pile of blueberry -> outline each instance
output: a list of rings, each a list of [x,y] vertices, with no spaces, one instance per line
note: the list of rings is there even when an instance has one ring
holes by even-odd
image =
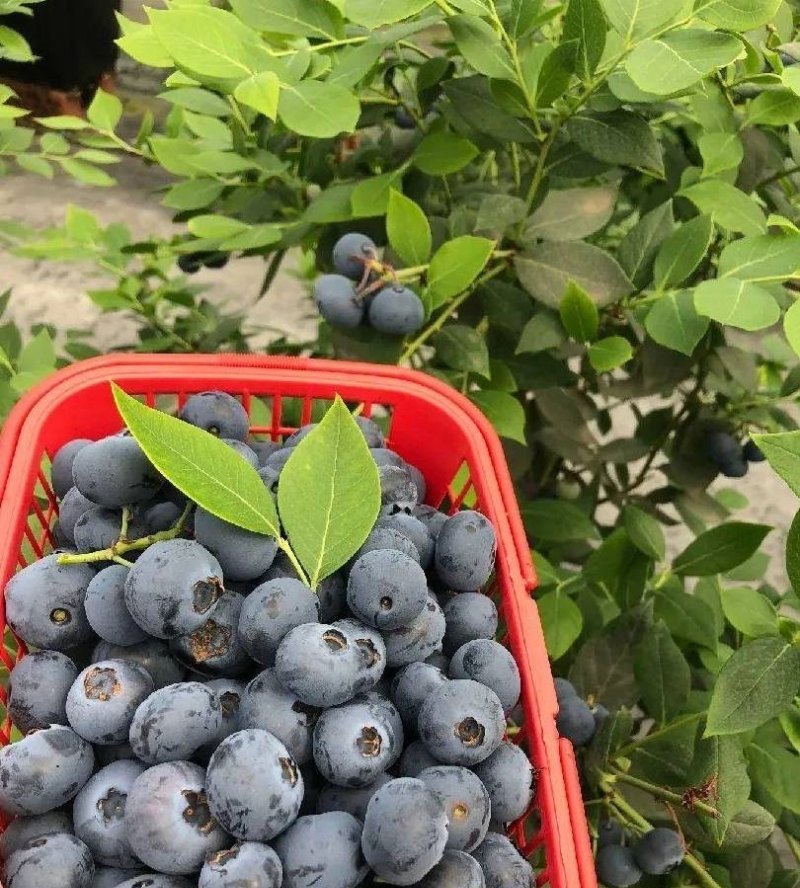
[[[322,317],[334,327],[354,328],[364,323],[383,333],[394,335],[408,335],[416,332],[423,326],[425,315],[424,307],[418,295],[398,281],[387,284],[383,278],[384,271],[388,269],[379,259],[376,245],[368,236],[357,233],[348,233],[341,237],[334,246],[332,260],[337,273],[323,275],[315,281],[313,291],[315,302]]]
[[[765,456],[755,442],[749,439],[742,445],[730,432],[722,431],[715,431],[706,438],[706,453],[709,459],[717,468],[721,474],[727,477],[738,478],[745,476],[748,470],[748,464],[765,461]]]
[[[678,867],[683,860],[685,851],[680,835],[674,830],[666,828],[655,828],[629,843],[623,844],[630,838],[616,820],[605,820],[599,825],[596,862],[598,879],[609,888],[629,888],[639,883],[645,874],[656,876],[668,874]]]
[[[320,583],[317,596],[301,582],[272,539],[234,527],[188,502],[158,474],[129,434],[69,442],[54,458],[51,481],[61,501],[57,532],[64,552],[99,552],[117,540],[125,520],[127,540],[174,528],[177,535],[145,547],[133,563],[60,563],[53,553],[19,571],[6,588],[6,616],[11,627],[33,650],[11,672],[8,709],[23,738],[0,751],[0,811],[15,819],[0,838],[5,888],[342,888],[383,883],[431,888],[532,888],[534,871],[503,833],[506,824],[526,815],[536,782],[528,758],[506,737],[507,715],[518,706],[521,679],[511,654],[494,640],[499,618],[492,599],[480,591],[493,571],[496,544],[493,526],[479,513],[465,510],[450,517],[425,504],[424,476],[389,448],[376,423],[360,416],[359,423],[379,469],[383,506],[371,534],[347,566]],[[310,429],[305,427],[280,444],[248,440],[248,417],[236,398],[209,391],[188,398],[181,418],[218,435],[254,464],[267,486],[274,488],[293,447]]]

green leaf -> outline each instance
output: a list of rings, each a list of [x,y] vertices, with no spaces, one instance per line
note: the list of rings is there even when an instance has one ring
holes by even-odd
[[[787,89],[778,89],[778,90],[763,92],[750,102],[747,108],[747,124],[751,126],[782,126],[795,122],[800,116],[800,98],[793,92]]]
[[[800,496],[800,431],[793,432],[751,435],[751,437],[764,454],[772,467],[797,495]]]
[[[736,587],[720,590],[720,598],[724,614],[729,623],[740,632],[751,638],[777,635],[778,631],[777,615],[774,607],[767,598],[754,589],[747,587]]]
[[[428,271],[428,285],[432,295],[434,308],[441,305],[453,297],[461,293],[471,285],[485,267],[493,251],[494,243],[488,239],[466,235],[454,239],[442,245],[432,258]]]
[[[257,111],[272,120],[277,119],[280,90],[280,81],[278,75],[271,71],[262,71],[240,82],[234,90],[234,98],[241,103]]]
[[[98,89],[87,111],[87,117],[94,126],[101,130],[113,132],[121,119],[123,111],[122,103],[118,97],[101,89]]]
[[[619,110],[605,114],[577,115],[568,124],[567,129],[570,136],[581,148],[593,157],[606,163],[632,167],[664,177],[664,167],[661,148],[652,129],[645,119],[630,111]]]
[[[800,709],[796,704],[779,715],[779,721],[784,734],[796,752],[800,753]]]
[[[365,28],[372,29],[409,18],[431,5],[432,0],[347,0],[346,5],[347,16],[352,22]]]
[[[751,784],[741,743],[738,738],[729,736],[716,736],[705,738],[698,738],[695,755],[688,778],[691,785],[698,786],[713,778],[716,783],[716,792],[712,803],[720,815],[716,818],[709,818],[706,828],[710,830],[717,845],[722,844],[732,820],[744,807],[750,796]]]
[[[474,144],[467,139],[457,134],[444,131],[439,131],[426,136],[416,148],[412,157],[413,163],[423,172],[429,175],[446,175],[456,172],[469,164],[479,153]]]
[[[547,55],[543,62],[536,81],[536,105],[540,108],[548,107],[565,92],[576,69],[578,59],[579,43],[578,39],[560,43]]]
[[[757,283],[767,283],[781,281],[797,273],[800,268],[800,235],[792,233],[777,233],[740,238],[727,245],[721,253],[718,269],[718,277],[729,277]]]
[[[524,445],[526,444],[525,429],[526,418],[524,409],[518,399],[507,393],[488,389],[469,393],[470,400],[480,408],[500,436]]]
[[[433,340],[437,355],[442,362],[453,369],[476,373],[486,378],[490,376],[489,361],[489,354],[485,339],[475,328],[460,324],[447,324]]]
[[[239,18],[256,31],[264,31],[328,41],[342,36],[342,17],[335,5],[325,0],[231,0],[231,6]]]
[[[36,57],[33,53],[27,40],[18,32],[4,25],[0,25],[0,59],[12,62],[22,63],[33,62]]]
[[[785,559],[786,571],[790,582],[795,592],[800,594],[800,510],[795,515],[789,530],[786,544]]]
[[[570,280],[566,287],[559,306],[560,319],[564,328],[571,337],[579,342],[588,342],[594,339],[597,335],[599,323],[599,315],[597,307],[583,289]]]
[[[48,179],[52,179],[54,174],[52,164],[45,159],[34,155],[21,154],[15,158],[17,164],[23,169]]]
[[[680,285],[695,271],[706,254],[713,238],[714,226],[711,216],[701,215],[677,228],[662,244],[656,257],[654,268],[654,281],[657,288],[662,290]]]
[[[617,253],[618,261],[637,289],[643,289],[651,280],[654,259],[660,246],[673,229],[672,201],[666,201],[642,217],[621,241]]]
[[[644,636],[636,650],[634,658],[634,671],[646,711],[658,724],[663,725],[681,712],[688,698],[690,687],[690,670],[688,662],[673,639],[664,621],[658,621]]]
[[[296,555],[307,572],[313,588],[322,580],[344,565],[365,541],[378,515],[381,499],[378,471],[361,431],[339,396],[317,427],[297,445],[282,471],[278,497],[281,520]]]
[[[624,526],[632,543],[643,553],[656,561],[663,561],[666,554],[666,545],[663,531],[659,521],[647,513],[633,506],[627,506],[623,512]]]
[[[88,163],[71,158],[64,158],[59,161],[64,171],[78,180],[86,184],[101,187],[110,187],[116,184],[114,179],[107,173]]]
[[[718,633],[714,617],[714,612],[706,602],[679,589],[662,589],[657,592],[655,600],[655,615],[664,620],[674,636],[707,648],[712,651],[717,651]]]
[[[481,201],[475,224],[475,231],[486,232],[500,236],[510,226],[522,221],[527,216],[527,206],[523,199],[504,194],[490,194]]]
[[[739,0],[702,0],[696,4],[695,14],[715,27],[730,30],[747,31],[761,26],[769,22],[780,6],[782,0],[748,0],[744,3]]]
[[[581,286],[600,308],[632,292],[633,286],[614,258],[608,253],[595,246],[581,242],[539,243],[515,257],[514,263],[521,285],[534,297],[552,308],[558,308],[565,289],[571,280]]]
[[[648,35],[674,20],[686,8],[686,0],[601,0],[601,4],[612,27],[629,43],[637,39]]]
[[[492,90],[489,79],[481,75],[458,77],[443,82],[443,91],[450,101],[458,118],[479,133],[485,134],[495,143],[518,142],[522,144],[529,144],[535,141],[534,131],[529,124],[504,110],[499,104]]]
[[[279,524],[274,502],[255,469],[235,450],[213,435],[167,414],[147,407],[112,383],[114,399],[123,420],[157,470],[187,497],[212,514],[238,527],[269,536],[279,537]]]
[[[195,87],[187,87],[183,88],[171,89],[160,94],[158,98],[199,114],[222,118],[231,116],[232,111],[231,106],[219,96],[209,90]]]
[[[758,727],[788,707],[800,688],[800,651],[778,637],[755,639],[735,652],[722,668],[712,694],[705,736],[741,733]]]
[[[693,293],[689,291],[671,291],[662,295],[652,306],[645,321],[645,328],[652,339],[660,345],[691,357],[695,348],[705,334],[709,326],[708,319],[697,314],[695,307]]]
[[[701,212],[711,214],[717,224],[725,230],[747,234],[760,234],[764,232],[765,224],[763,212],[753,199],[729,183],[714,179],[707,179],[682,189],[679,193],[696,205]]]
[[[524,233],[525,239],[538,238],[553,241],[568,241],[579,240],[603,228],[611,218],[616,203],[617,191],[616,186],[598,186],[585,188],[553,189],[548,192],[543,202],[529,220]]]
[[[46,330],[42,330],[27,342],[20,352],[17,361],[17,370],[22,373],[32,373],[51,372],[56,366],[56,355],[52,340]]]
[[[795,301],[786,312],[783,319],[783,327],[786,338],[796,354],[800,356],[800,301]]]
[[[399,169],[360,181],[353,190],[351,200],[354,218],[366,218],[384,215],[388,212],[390,194],[393,189],[402,187],[403,170]]]
[[[387,232],[390,244],[393,249],[404,262],[411,266],[426,264],[431,254],[432,238],[430,225],[424,211],[411,199],[393,189],[390,191],[387,215]]]
[[[569,0],[563,27],[563,41],[568,42],[574,40],[578,41],[577,73],[584,81],[589,80],[602,56],[606,40],[607,24],[599,0]]]
[[[597,372],[608,372],[621,366],[633,357],[633,350],[629,341],[622,336],[610,336],[593,343],[589,347],[587,352],[590,363]]]
[[[667,95],[681,91],[693,85],[716,69],[725,67],[745,53],[741,41],[732,35],[705,30],[685,28],[672,31],[656,39],[646,40],[638,44],[628,58],[625,67],[632,80],[642,90],[659,95]]]
[[[557,589],[537,599],[537,607],[542,624],[548,654],[552,660],[557,660],[567,652],[580,635],[583,627],[583,618],[580,610],[568,595]]]
[[[515,70],[511,58],[497,33],[489,23],[480,18],[469,15],[455,15],[447,20],[457,46],[467,63],[479,72],[493,78],[515,80]]]
[[[746,750],[752,776],[755,781],[766,789],[769,794],[781,805],[796,814],[800,814],[800,756],[772,743],[760,742],[758,738]]]
[[[772,295],[766,290],[754,284],[728,277],[714,280],[703,281],[695,290],[695,306],[698,314],[707,316],[720,323],[750,331],[763,329],[776,323],[780,317],[780,308]]]
[[[710,177],[725,171],[737,169],[740,165],[744,157],[744,150],[741,139],[737,133],[704,133],[698,139],[697,144],[703,160],[703,177]]]
[[[209,214],[197,216],[189,220],[188,227],[191,233],[199,238],[218,239],[232,237],[248,230],[250,226],[243,222],[229,217]]]
[[[702,533],[681,553],[674,559],[673,568],[675,573],[685,576],[707,576],[728,571],[747,560],[759,547],[761,543],[772,528],[765,525],[740,522],[729,522]]]
[[[536,540],[544,540],[550,542],[567,542],[597,538],[598,532],[590,518],[575,505],[567,501],[548,499],[541,499],[520,504],[526,530]]]
[[[360,113],[360,103],[354,93],[339,84],[315,80],[304,80],[295,86],[283,85],[280,95],[278,109],[280,117],[285,125],[299,135],[315,138],[331,138],[343,133],[352,133],[356,129]]]
[[[82,130],[90,128],[88,123],[84,119],[67,115],[60,115],[58,116],[36,118],[36,122],[50,129],[67,130],[73,131]]]
[[[563,343],[565,339],[562,326],[558,318],[550,312],[542,311],[533,316],[526,324],[522,331],[515,354],[536,353],[557,347]]]

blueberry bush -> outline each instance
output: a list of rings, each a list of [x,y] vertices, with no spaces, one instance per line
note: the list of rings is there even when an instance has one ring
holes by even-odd
[[[136,319],[139,336],[129,347],[145,351],[247,351],[240,318],[227,315],[191,282],[192,271],[242,256],[264,256],[264,300],[288,252],[296,254],[322,318],[313,342],[276,341],[269,351],[403,363],[445,379],[482,409],[503,439],[540,578],[537,601],[560,690],[560,727],[578,746],[592,836],[606,885],[646,883],[677,854],[671,835],[635,842],[653,826],[680,831],[684,861],[670,878],[676,886],[793,888],[800,852],[800,518],[789,528],[785,580],[770,584],[762,541],[775,529],[736,518],[747,503],[733,480],[721,488],[713,479],[774,470],[800,494],[800,433],[797,428],[800,249],[800,80],[797,3],[779,0],[570,0],[562,5],[519,0],[232,0],[220,8],[202,0],[172,0],[142,24],[122,19],[121,48],[138,62],[163,71],[162,113],[130,126],[119,99],[99,92],[84,118],[51,118],[23,127],[3,94],[0,159],[33,175],[67,174],[97,187],[114,187],[113,168],[123,154],[160,166],[174,177],[158,198],[184,227],[174,238],[135,239],[121,222],[103,227],[86,211],[71,207],[63,226],[43,232],[3,222],[0,237],[10,250],[39,260],[93,262],[108,277],[108,287],[86,294],[100,309]],[[1,327],[4,407],[42,371],[92,351],[79,330],[52,346],[55,331],[38,330],[34,345]],[[684,524],[695,539],[676,554],[666,543],[670,529]]]

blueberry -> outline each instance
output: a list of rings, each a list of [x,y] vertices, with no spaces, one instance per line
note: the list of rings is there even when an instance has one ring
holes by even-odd
[[[313,289],[313,297],[320,315],[332,326],[343,328],[355,328],[361,324],[364,314],[364,304],[359,298],[353,280],[338,274],[326,274],[316,280]]]
[[[416,120],[411,114],[405,106],[400,106],[395,110],[394,117],[395,124],[401,129],[411,130],[416,129]]]
[[[265,572],[273,562],[277,549],[277,543],[274,538],[238,527],[215,516],[201,508],[197,508],[194,527],[196,540],[217,558],[226,578],[238,581],[255,579]]]
[[[94,874],[94,862],[87,846],[73,835],[60,833],[41,837],[33,840],[24,848],[15,852],[5,863],[7,888],[89,888]]]
[[[371,419],[361,415],[354,416],[354,418],[362,433],[369,448],[383,448],[385,444],[385,440],[383,432],[379,425]]]
[[[230,255],[221,251],[213,251],[207,255],[203,262],[204,266],[211,269],[218,270],[223,268],[230,262]]]
[[[338,273],[355,281],[360,281],[364,275],[366,261],[377,259],[377,249],[375,244],[368,236],[358,233],[348,233],[341,237],[334,246],[332,257],[335,268]]]
[[[114,435],[94,442],[79,450],[73,461],[73,483],[83,495],[99,505],[109,508],[117,508],[150,500],[162,485],[163,479],[145,455],[137,441],[132,437]]]
[[[496,548],[495,531],[491,524],[485,517],[474,511],[462,511],[449,518],[440,531],[436,543],[435,562],[438,575],[445,585],[456,591],[474,591],[480,589],[488,580],[494,567]]]
[[[418,550],[409,537],[395,528],[383,526],[377,526],[371,532],[354,557],[353,563],[365,554],[372,551],[386,549],[393,549],[401,552],[419,563],[420,558]]]
[[[77,453],[93,441],[81,438],[69,441],[58,450],[52,460],[51,473],[52,488],[58,498],[62,500],[73,485],[72,466]]]
[[[735,437],[728,432],[718,431],[710,434],[705,441],[705,448],[707,457],[719,470],[722,474],[731,477],[742,477],[747,471],[747,464],[746,459],[743,455],[743,449]]]
[[[268,731],[281,741],[298,764],[302,765],[311,761],[313,731],[321,710],[305,704],[279,682],[274,669],[270,668],[263,671],[246,686],[241,699],[238,722],[240,729],[255,728]]]
[[[66,702],[66,712],[70,725],[77,734],[92,743],[103,745],[111,745],[125,741],[138,706],[152,693],[154,685],[151,676],[143,667],[124,660],[107,660],[92,664],[80,673],[69,691]]]
[[[73,545],[75,544],[75,528],[78,521],[84,514],[92,509],[96,508],[96,504],[84,496],[74,485],[64,495],[59,507],[59,527],[68,542]]]
[[[368,870],[361,847],[362,824],[347,812],[335,811],[314,815],[301,817],[274,841],[274,849],[283,865],[283,877],[282,888],[356,888],[366,877]]]
[[[370,447],[371,454],[376,464],[379,468],[390,465],[401,467],[406,467],[407,465],[401,456],[394,451],[383,446]]]
[[[317,587],[317,592],[319,612],[319,621],[328,623],[332,622],[341,616],[346,611],[346,581],[340,573],[333,573],[320,582]]]
[[[417,491],[417,500],[414,504],[414,507],[424,502],[427,495],[427,484],[424,476],[420,469],[413,465],[408,464],[408,469],[410,472]]]
[[[213,692],[220,708],[220,728],[213,738],[199,750],[195,757],[207,762],[221,741],[240,729],[240,717],[241,703],[245,693],[245,686],[243,682],[234,679],[224,678],[218,678],[207,682],[206,686]]]
[[[332,784],[326,784],[321,790],[318,797],[316,811],[321,814],[331,811],[344,811],[363,822],[369,801],[377,790],[393,779],[388,773],[381,773],[372,783],[358,787],[343,787]]]
[[[653,875],[663,875],[671,872],[680,865],[685,855],[685,850],[680,835],[674,830],[666,828],[656,828],[643,835],[636,843],[633,848],[633,854],[637,865],[643,872]]]
[[[439,669],[424,662],[414,662],[404,667],[395,674],[391,687],[391,698],[400,712],[405,730],[412,735],[416,734],[419,711],[427,698],[432,692],[448,682],[448,678]]]
[[[147,639],[147,633],[137,625],[131,616],[125,603],[125,584],[128,574],[128,568],[122,565],[113,564],[103,569],[92,579],[87,588],[85,603],[86,616],[91,626],[100,638],[110,643],[125,646],[137,644]]]
[[[202,626],[190,633],[171,640],[170,649],[179,660],[195,672],[206,675],[233,677],[248,671],[252,663],[241,643],[238,628],[244,597],[238,593],[226,590],[217,602],[212,615]]]
[[[378,549],[362,555],[354,564],[350,572],[347,589],[347,601],[352,612],[361,620],[371,626],[382,629],[393,629],[409,624],[421,614],[428,599],[426,576],[419,564],[411,558],[393,549]]]
[[[79,672],[73,662],[66,655],[53,651],[38,651],[28,655],[15,665],[9,677],[9,688],[8,711],[18,730],[24,734],[33,729],[47,727],[52,724],[68,725],[65,706],[68,692]]]
[[[107,766],[90,778],[75,798],[73,809],[75,835],[85,843],[98,863],[122,868],[138,866],[139,862],[130,847],[127,837],[126,807],[128,794],[134,782],[145,771],[145,765],[139,762],[122,760]]]
[[[210,254],[206,252],[195,252],[182,254],[178,258],[177,263],[179,268],[183,273],[191,275],[195,274],[201,270],[204,264],[205,257]]]
[[[398,759],[402,750],[403,736],[397,736],[387,720],[379,717],[375,709],[362,703],[352,703],[329,709],[322,713],[314,729],[313,748],[314,760],[320,773],[328,782],[345,787],[365,786],[373,782]]]
[[[440,761],[431,755],[424,743],[420,740],[416,740],[407,745],[400,758],[398,769],[400,776],[405,777],[418,777],[420,773],[429,768],[442,765]]]
[[[417,776],[441,801],[446,810],[448,821],[448,833],[447,848],[467,852],[471,851],[481,843],[487,834],[492,814],[492,805],[489,792],[475,773],[463,767],[438,765],[423,769]]]
[[[287,462],[294,452],[294,448],[286,445],[269,456],[263,468],[269,468],[280,474]]]
[[[519,700],[521,689],[521,682],[518,668],[510,652],[496,641],[481,638],[466,643],[453,654],[449,670],[450,678],[471,679],[479,682],[494,690],[501,702],[506,713],[512,710]]]
[[[598,849],[611,845],[622,845],[624,838],[624,829],[618,821],[611,819],[603,819],[598,826]]]
[[[756,443],[752,439],[748,439],[744,444],[742,450],[742,457],[748,462],[752,462],[756,463],[764,461],[766,457]]]
[[[102,660],[124,660],[139,664],[147,670],[153,680],[155,690],[182,681],[186,670],[172,657],[166,644],[156,639],[149,638],[141,643],[129,646],[115,645],[102,641],[95,647],[92,659],[93,663]]]
[[[131,868],[106,867],[100,866],[95,868],[94,878],[90,884],[90,888],[116,888],[125,882],[131,884],[130,880],[147,874],[147,870],[141,867]]]
[[[120,539],[122,516],[120,510],[97,506],[83,513],[75,523],[73,534],[75,546],[79,552],[86,553],[98,551],[110,548]],[[147,529],[140,521],[136,514],[131,519],[128,530],[128,538],[133,539],[141,538],[147,534]]]
[[[574,746],[582,746],[588,744],[597,729],[590,707],[582,699],[576,697],[567,697],[559,702],[559,711],[555,721],[560,736],[570,740]]]
[[[200,874],[198,888],[282,888],[283,870],[280,859],[273,849],[267,845],[256,842],[243,842],[235,845],[231,848],[217,852],[207,859]]]
[[[411,885],[419,881],[442,859],[447,841],[447,813],[440,799],[422,781],[412,778],[400,778],[383,785],[372,797],[367,808],[362,836],[362,848],[368,864],[379,877],[395,885]]]
[[[90,777],[94,767],[94,756],[91,746],[70,728],[56,725],[26,735],[19,741],[0,749],[0,810],[6,814],[27,816],[43,814],[54,810],[72,799]]]
[[[48,650],[65,651],[92,639],[93,632],[86,618],[84,603],[88,585],[96,572],[88,564],[58,565],[58,555],[52,554],[32,563],[18,572],[7,584],[5,592],[6,620],[16,635],[31,646]]]
[[[611,888],[627,888],[636,884],[641,880],[643,873],[636,863],[631,849],[618,845],[609,845],[598,850],[596,861],[596,869],[599,880]]]
[[[401,750],[404,744],[405,731],[400,713],[390,699],[379,690],[375,689],[366,692],[357,694],[349,703],[354,704],[363,704],[374,717],[390,727],[398,741]]]
[[[195,886],[185,879],[175,875],[157,874],[153,873],[133,877],[119,884],[116,888],[195,888]]]
[[[464,592],[452,598],[444,604],[443,609],[447,626],[443,642],[444,651],[451,656],[465,643],[478,639],[492,639],[496,633],[498,626],[498,614],[496,606],[490,597],[481,593],[471,592]]]
[[[485,786],[491,799],[492,818],[506,824],[515,821],[524,815],[530,806],[533,796],[536,782],[535,773],[526,754],[515,744],[504,742],[493,754],[474,768],[475,773]]]
[[[138,516],[139,522],[142,526],[145,536],[171,529],[176,525],[183,512],[183,505],[177,503],[170,500],[151,504],[146,504]]]
[[[379,466],[378,471],[381,488],[381,499],[383,506],[397,506],[401,509],[405,508],[412,509],[418,498],[418,491],[410,471],[407,466]]]
[[[149,768],[135,780],[128,794],[126,805],[127,838],[134,853],[146,866],[165,874],[195,874],[202,866],[206,856],[220,850],[230,841],[209,809],[204,770],[197,765],[182,761],[174,761]]]
[[[222,718],[219,702],[211,688],[198,682],[185,682],[162,688],[152,693],[137,709],[130,725],[129,741],[137,757],[151,765],[188,759],[201,747],[217,736],[221,728]]]
[[[136,760],[136,756],[127,740],[123,743],[110,745],[99,745],[95,746],[95,754],[98,767],[104,767],[118,761],[132,760]]]
[[[282,640],[277,650],[275,662],[276,673],[281,683],[301,700],[309,705],[321,707],[336,705],[346,702],[357,692],[363,666],[360,654],[344,632],[332,625],[310,623],[293,628]]]
[[[377,330],[388,335],[405,335],[414,333],[420,330],[425,321],[425,307],[417,294],[401,284],[394,284],[383,288],[371,302],[368,313],[370,324]]]
[[[576,689],[569,680],[561,677],[554,678],[554,683],[557,700],[561,703],[568,698],[578,696]]]
[[[145,550],[130,570],[125,585],[125,602],[135,622],[149,634],[162,639],[187,634],[199,628],[212,616],[214,608],[223,591],[221,566],[215,557],[198,543],[190,540],[175,539],[155,543]]]
[[[459,679],[450,681],[431,694],[421,708],[418,719],[418,727],[420,738],[434,756],[444,763],[470,766],[475,765],[489,757],[500,746],[506,725],[502,706],[494,691],[475,681]]]
[[[609,711],[603,704],[598,704],[590,709],[595,723],[596,729],[597,731],[611,715]]]
[[[265,466],[268,459],[273,453],[282,448],[281,443],[270,440],[251,439],[246,442],[251,450],[257,455],[260,467]]]
[[[403,511],[398,511],[391,514],[385,515],[380,518],[376,526],[381,527],[393,527],[405,535],[414,543],[419,555],[419,562],[423,569],[427,569],[432,561],[434,550],[434,540],[425,525],[417,518]]]
[[[533,869],[526,859],[521,856],[519,852],[505,835],[489,832],[484,840],[472,853],[483,871],[487,888],[529,888],[535,883]]]
[[[386,646],[387,664],[390,668],[399,668],[413,662],[421,661],[440,649],[445,630],[445,621],[443,613],[437,602],[429,596],[422,613],[409,624],[383,633]]]
[[[0,861],[6,860],[16,851],[26,846],[28,842],[39,838],[57,833],[69,833],[73,831],[72,817],[65,810],[58,810],[47,813],[28,817],[18,817],[10,823],[0,835]]]
[[[267,666],[275,663],[275,655],[282,640],[291,630],[299,626],[316,622],[318,618],[318,601],[315,595],[305,584],[294,578],[280,578],[267,581],[256,587],[244,601],[238,625],[239,640],[246,652],[257,662]]]
[[[231,438],[224,438],[221,440],[234,450],[254,468],[258,469],[260,465],[259,457],[249,445],[242,441]]]
[[[476,860],[468,854],[457,850],[446,850],[442,859],[418,884],[418,888],[485,888],[485,880],[482,869]]]
[[[748,463],[743,459],[738,459],[718,463],[718,467],[721,474],[726,477],[735,478],[740,478],[746,476],[748,469]]]
[[[180,418],[187,422],[224,439],[246,440],[249,428],[249,419],[247,413],[239,401],[230,395],[220,391],[206,391],[189,397],[180,412]]]
[[[212,757],[208,767],[207,780],[209,805],[214,815],[229,833],[242,840],[268,841],[284,830],[297,818],[304,792],[303,779],[298,767],[286,748],[275,736],[264,730],[248,729],[233,734],[222,742]]]

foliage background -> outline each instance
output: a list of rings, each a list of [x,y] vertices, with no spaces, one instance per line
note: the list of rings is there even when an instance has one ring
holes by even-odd
[[[406,341],[325,327],[313,342],[276,341],[269,349],[412,364],[447,380],[483,408],[503,438],[542,580],[537,597],[555,670],[614,713],[582,759],[591,822],[609,811],[633,830],[677,818],[693,851],[674,884],[787,888],[800,884],[787,852],[800,862],[800,599],[800,521],[790,529],[787,557],[789,584],[768,585],[761,543],[771,528],[735,520],[744,498],[733,488],[712,496],[706,489],[717,473],[704,445],[713,430],[757,437],[774,467],[799,492],[800,446],[794,410],[798,390],[800,235],[797,195],[800,178],[800,85],[795,4],[779,0],[572,0],[563,6],[530,0],[233,0],[222,10],[202,0],[173,0],[144,24],[122,21],[124,52],[163,73],[166,115],[144,114],[136,133],[127,136],[119,99],[99,93],[85,120],[56,117],[21,127],[8,93],[0,95],[0,155],[11,168],[46,177],[67,174],[88,185],[112,188],[114,166],[123,154],[160,166],[175,178],[158,198],[185,227],[179,237],[134,240],[122,223],[103,226],[88,212],[70,207],[63,226],[43,232],[7,222],[0,231],[9,250],[45,261],[94,262],[109,285],[86,295],[105,312],[134,319],[138,336],[128,346],[146,351],[247,350],[240,318],[222,313],[175,266],[177,256],[204,250],[265,257],[264,298],[285,256],[299,252],[301,273],[310,278],[329,265],[329,248],[341,233],[357,228],[386,246],[387,278],[395,274],[421,292],[429,317],[421,334]],[[43,328],[24,344],[14,326],[0,328],[3,408],[56,363],[91,353],[80,330],[65,338]],[[697,539],[675,558],[667,557],[663,527],[685,523]],[[634,433],[614,434],[619,409],[635,411]],[[415,121],[413,130],[396,126],[398,108]],[[26,51],[0,30],[3,51]]]

